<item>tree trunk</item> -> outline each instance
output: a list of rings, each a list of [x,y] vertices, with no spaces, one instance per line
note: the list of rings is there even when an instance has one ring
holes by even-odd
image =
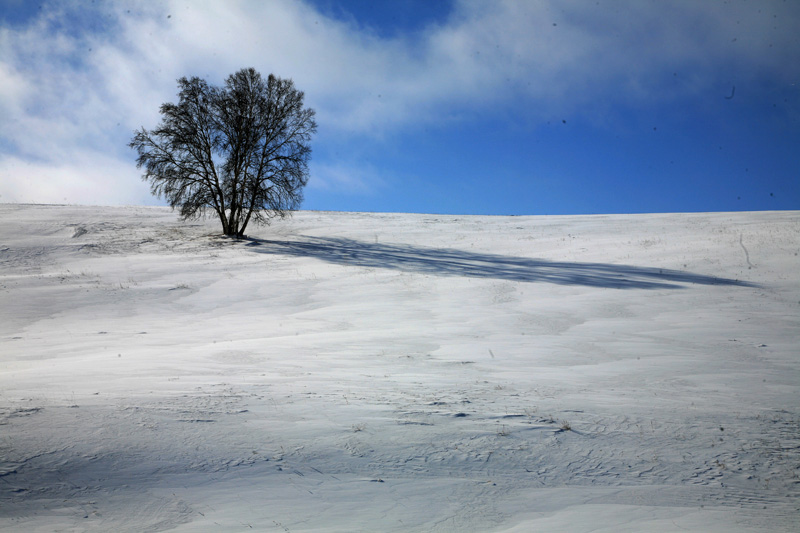
[[[218,212],[218,215],[222,224],[223,232],[225,235],[229,235],[229,225],[225,214],[223,210],[222,212]]]
[[[252,214],[255,208],[256,200],[256,194],[254,191],[253,197],[250,202],[250,207],[249,205],[248,211],[243,224],[241,228],[241,233],[243,234],[248,224]]]

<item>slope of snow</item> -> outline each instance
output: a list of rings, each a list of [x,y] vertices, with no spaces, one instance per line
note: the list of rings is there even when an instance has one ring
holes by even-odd
[[[220,238],[214,221],[181,223],[168,209],[0,205],[0,531],[497,531],[797,531],[800,525],[800,212],[541,217],[489,217],[303,212],[239,241]]]

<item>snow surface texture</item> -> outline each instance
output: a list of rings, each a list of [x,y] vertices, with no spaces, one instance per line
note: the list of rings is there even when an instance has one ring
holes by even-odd
[[[181,223],[169,209],[0,205],[0,530],[7,531],[640,531],[800,531],[800,216],[798,212],[535,217],[484,217],[303,212],[239,241],[220,238],[215,221]]]

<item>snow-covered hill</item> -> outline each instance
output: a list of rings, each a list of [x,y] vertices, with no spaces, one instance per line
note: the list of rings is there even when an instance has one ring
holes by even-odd
[[[800,522],[800,212],[541,217],[496,217],[300,212],[239,242],[222,238],[214,221],[181,223],[169,209],[0,205],[0,530],[7,531],[686,531],[798,531]]]

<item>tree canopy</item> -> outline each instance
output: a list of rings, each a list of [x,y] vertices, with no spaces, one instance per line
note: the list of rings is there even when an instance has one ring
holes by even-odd
[[[296,89],[291,79],[282,79],[271,74],[265,80],[254,68],[247,68],[230,75],[222,87],[214,86],[197,77],[179,79],[179,103],[165,103],[161,107],[162,122],[153,130],[139,129],[128,145],[138,152],[137,167],[146,169],[142,179],[150,182],[152,194],[165,198],[173,208],[179,208],[184,219],[202,216],[210,208],[219,216],[225,236],[242,236],[250,221],[266,224],[274,217],[284,217],[302,203],[302,189],[307,183],[311,135],[316,132],[315,110],[304,107],[304,93]]]

